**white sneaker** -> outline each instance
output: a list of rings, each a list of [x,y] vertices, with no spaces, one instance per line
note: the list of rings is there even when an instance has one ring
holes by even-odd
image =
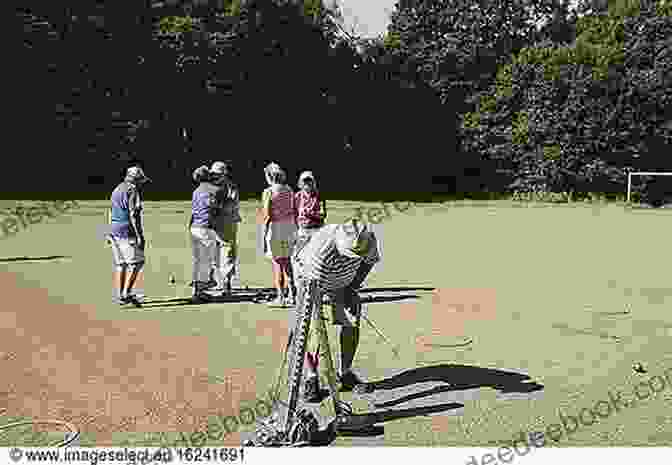
[[[281,296],[280,296],[267,304],[271,307],[285,307],[285,301],[283,297]]]

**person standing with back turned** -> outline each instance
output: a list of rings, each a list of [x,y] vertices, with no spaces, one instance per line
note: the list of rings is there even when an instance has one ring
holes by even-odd
[[[110,229],[107,239],[112,248],[113,258],[117,276],[118,294],[118,301],[120,305],[133,304],[140,307],[140,301],[133,293],[133,289],[139,274],[145,263],[145,254],[146,242],[142,222],[142,212],[143,208],[142,195],[142,188],[146,183],[151,181],[140,167],[135,166],[128,168],[124,181],[117,186],[111,194]]]
[[[269,305],[284,307],[286,302],[284,296],[285,280],[289,281],[289,304],[294,305],[296,297],[296,292],[290,260],[297,232],[296,215],[294,204],[294,196],[291,188],[286,183],[286,174],[277,163],[271,163],[265,167],[264,172],[269,187],[262,193],[262,210],[264,219],[263,242],[265,256],[272,259],[274,282],[277,292],[277,298]]]
[[[232,170],[231,165],[220,161],[213,162],[210,173],[213,183],[222,189],[223,201],[223,206],[219,214],[215,219],[215,230],[217,241],[213,274],[217,283],[217,290],[223,291],[227,294],[231,294],[231,281],[236,272],[237,252],[237,238],[238,224],[241,220],[240,211],[240,197],[238,188],[232,178]]]
[[[202,166],[193,172],[193,179],[200,183],[193,193],[192,200],[192,214],[189,226],[191,236],[193,260],[193,279],[194,285],[193,289],[192,302],[196,304],[210,301],[209,296],[204,292],[210,277],[210,273],[215,257],[217,238],[214,228],[215,220],[221,209],[222,199],[219,194],[220,189],[209,180],[209,171],[207,166]]]

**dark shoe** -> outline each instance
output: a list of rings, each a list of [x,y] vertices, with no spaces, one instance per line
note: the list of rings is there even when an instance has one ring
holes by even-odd
[[[304,402],[309,403],[318,403],[322,401],[321,394],[319,384],[319,376],[311,376],[306,380],[304,388],[303,397]]]
[[[339,377],[339,381],[341,384],[340,392],[352,392],[355,387],[359,385],[364,385],[365,383],[359,379],[355,373],[350,370]]]
[[[131,294],[126,297],[127,302],[131,304],[138,308],[142,307],[142,302],[140,298],[136,295],[135,294]]]
[[[202,292],[196,292],[191,298],[191,303],[194,304],[200,304],[207,303],[211,301],[210,296],[209,296]]]
[[[355,433],[363,433],[370,432],[374,426],[370,422],[369,415],[340,414],[335,417],[334,424],[334,428],[337,435],[345,435]]]

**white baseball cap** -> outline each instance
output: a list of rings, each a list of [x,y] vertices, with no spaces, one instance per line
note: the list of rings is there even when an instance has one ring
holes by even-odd
[[[129,179],[135,182],[151,182],[151,178],[147,177],[141,167],[137,166],[129,167],[126,174],[127,179]]]
[[[314,181],[315,181],[315,178],[312,172],[313,171],[305,171],[303,172],[302,172],[299,178],[299,181],[300,183],[306,180],[306,179],[310,179]]]
[[[196,182],[201,182],[207,179],[209,173],[208,168],[207,166],[203,165],[193,171],[192,175],[192,179]]]
[[[351,219],[337,228],[335,241],[339,254],[352,258],[362,258],[369,248],[368,246],[371,234],[367,225],[361,223],[356,219]]]
[[[220,161],[215,161],[212,165],[210,169],[210,173],[220,175],[226,175],[230,174],[230,168],[228,164],[224,162]]]

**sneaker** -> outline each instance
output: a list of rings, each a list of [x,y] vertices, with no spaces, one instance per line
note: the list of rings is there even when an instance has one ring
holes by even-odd
[[[191,303],[194,304],[199,304],[206,303],[210,302],[209,296],[208,296],[202,292],[199,292],[194,294],[191,298]]]
[[[304,388],[303,397],[304,402],[309,403],[317,403],[321,402],[319,380],[318,376],[311,376],[306,380]]]
[[[334,427],[337,434],[358,433],[366,432],[372,430],[373,425],[370,422],[368,415],[340,414],[336,416],[334,423]]]
[[[366,386],[366,384],[360,379],[358,377],[354,372],[348,371],[339,377],[339,382],[341,383],[341,387],[340,392],[351,392],[358,386],[362,385]],[[361,389],[357,389],[358,393]]]
[[[283,297],[281,296],[279,296],[267,304],[271,307],[280,307],[284,308],[285,306],[285,301]]]
[[[207,282],[203,284],[203,290],[207,290],[212,289],[218,287],[218,282],[212,279]]]
[[[135,294],[128,294],[130,295],[126,296],[126,301],[127,299],[128,303],[132,304],[138,308],[142,306],[142,298]]]

